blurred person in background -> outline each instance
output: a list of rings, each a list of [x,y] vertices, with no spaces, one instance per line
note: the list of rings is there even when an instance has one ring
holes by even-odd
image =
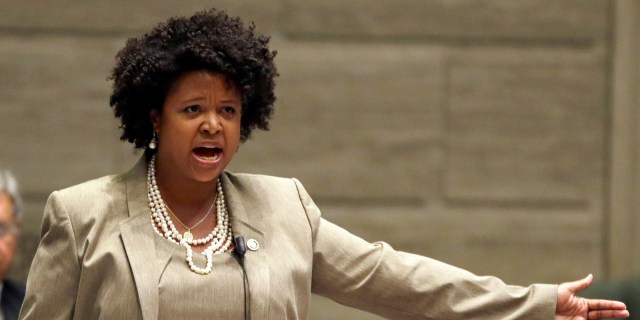
[[[20,226],[22,206],[22,201],[18,189],[16,181],[9,171],[0,171],[0,320],[14,320],[18,318],[19,311],[24,298],[24,286],[10,281],[6,277],[15,256]]]

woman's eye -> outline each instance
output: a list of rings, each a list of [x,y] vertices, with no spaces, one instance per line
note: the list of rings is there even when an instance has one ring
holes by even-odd
[[[196,105],[192,105],[194,106],[189,106],[184,109],[185,112],[188,113],[194,113],[200,110],[200,107]]]
[[[236,111],[235,107],[227,106],[223,108],[223,112],[229,114],[234,114]]]

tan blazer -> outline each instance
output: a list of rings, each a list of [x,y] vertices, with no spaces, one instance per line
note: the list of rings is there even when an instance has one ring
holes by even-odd
[[[494,277],[479,277],[465,271],[431,259],[393,250],[388,244],[367,242],[321,218],[319,210],[298,180],[224,172],[222,179],[234,233],[259,242],[260,250],[247,252],[246,265],[250,286],[252,319],[307,319],[311,293],[323,295],[341,303],[394,319],[553,319],[557,289],[556,285],[534,285],[527,288],[508,286]],[[171,258],[156,247],[160,245],[174,245],[155,234],[151,226],[146,193],[146,165],[142,159],[133,169],[124,174],[105,177],[52,193],[47,203],[42,226],[42,238],[29,274],[25,301],[19,319],[157,319],[159,306],[159,281],[165,266],[155,264],[158,258],[166,264]],[[212,307],[210,319],[226,319],[224,314]],[[229,297],[228,303],[233,303],[243,310],[242,297]],[[187,306],[190,301],[178,301]]]

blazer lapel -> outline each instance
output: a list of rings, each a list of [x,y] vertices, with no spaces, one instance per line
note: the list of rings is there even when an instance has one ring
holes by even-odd
[[[255,251],[248,250],[245,256],[245,266],[250,286],[251,310],[251,319],[269,319],[269,271],[266,253],[266,236],[264,232],[264,217],[265,213],[259,209],[259,203],[256,203],[256,199],[251,199],[245,196],[242,186],[231,176],[225,172],[222,176],[222,183],[224,190],[226,203],[230,214],[230,222],[234,233],[234,237],[243,236],[245,240],[254,239],[260,244],[259,250]]]
[[[146,162],[143,156],[133,169],[128,172],[125,179],[127,191],[127,201],[129,218],[120,223],[121,238],[130,264],[135,283],[143,319],[148,320],[154,320],[158,318],[159,292],[158,286],[161,273],[171,256],[172,251],[166,250],[160,251],[161,257],[156,256],[156,247],[158,240],[163,240],[155,235],[150,223],[150,215],[147,200],[146,171]],[[156,264],[160,257],[161,265]]]

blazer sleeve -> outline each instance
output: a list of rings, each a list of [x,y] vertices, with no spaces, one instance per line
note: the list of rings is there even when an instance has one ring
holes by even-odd
[[[74,314],[80,270],[76,241],[68,213],[58,193],[54,191],[49,198],[45,208],[41,232],[41,240],[32,263],[27,282],[25,299],[20,314],[20,320],[37,319],[72,319]]]
[[[300,183],[294,179],[302,203],[312,229],[313,253],[312,292],[344,304],[391,319],[554,319],[558,286],[538,284],[527,287],[511,286],[494,277],[478,276],[456,267],[425,257],[394,250],[391,246],[383,242],[370,243],[321,218],[319,210]]]

